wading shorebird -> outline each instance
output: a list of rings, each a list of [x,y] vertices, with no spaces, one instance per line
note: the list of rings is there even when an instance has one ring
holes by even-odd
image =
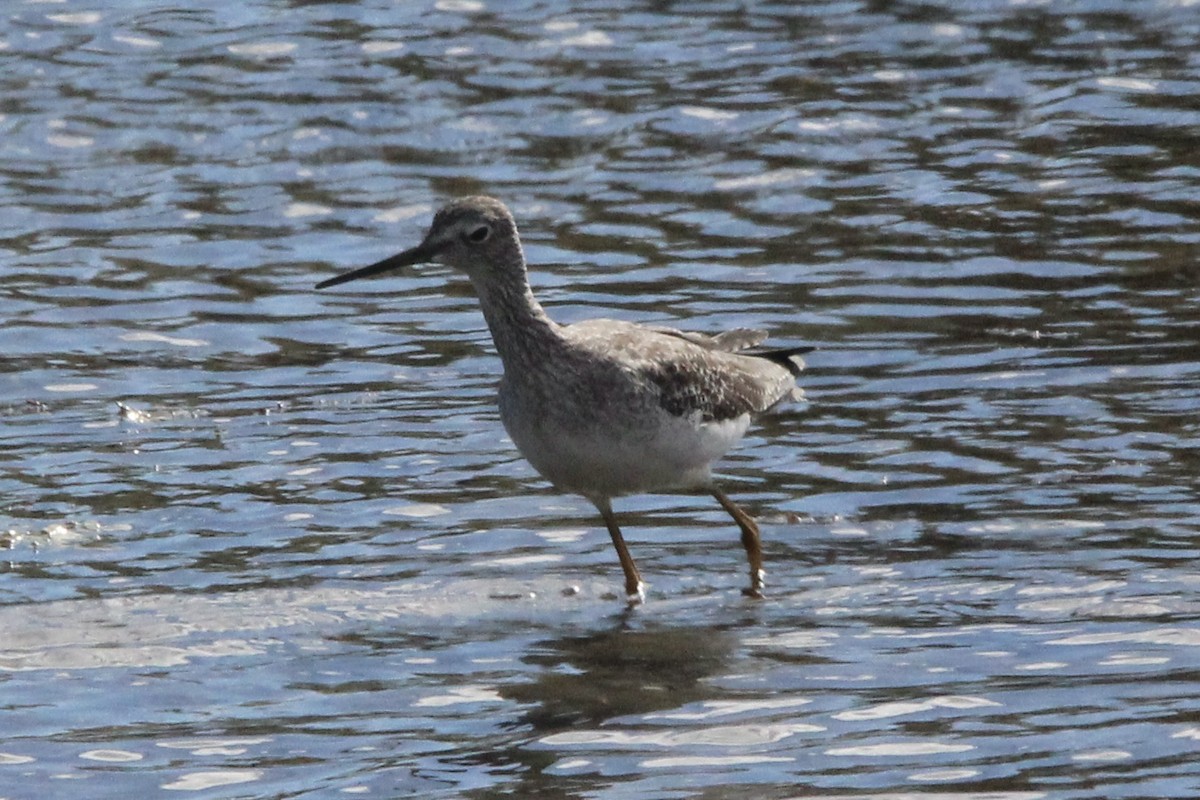
[[[710,467],[743,437],[753,416],[798,393],[795,381],[804,365],[798,357],[814,348],[755,349],[767,336],[762,330],[738,329],[712,336],[603,318],[563,326],[551,320],[532,293],[515,220],[503,203],[487,196],[457,198],[437,212],[429,231],[419,245],[379,262],[317,283],[320,289],[414,264],[439,262],[464,273],[473,285],[504,370],[499,386],[499,415],[510,437],[530,464],[559,490],[581,494],[596,506],[606,525],[624,572],[626,595],[632,604],[645,598],[642,580],[610,506],[613,498],[629,494],[674,490],[707,490],[738,524],[749,564],[750,584],[743,594],[762,598],[764,571],[759,529],[755,521],[714,483]]]

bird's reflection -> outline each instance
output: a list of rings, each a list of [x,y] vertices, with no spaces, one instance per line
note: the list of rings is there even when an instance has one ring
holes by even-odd
[[[542,642],[525,660],[544,668],[535,682],[507,687],[503,693],[510,699],[537,705],[523,716],[522,722],[540,733],[583,725],[593,725],[616,717],[668,709],[721,696],[721,692],[706,683],[704,679],[723,671],[733,652],[736,640],[731,633],[710,627],[656,628],[634,630],[623,624],[615,629]]]

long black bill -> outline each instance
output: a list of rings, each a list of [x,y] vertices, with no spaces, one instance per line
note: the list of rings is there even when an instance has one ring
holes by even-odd
[[[427,262],[432,260],[441,248],[435,245],[424,242],[422,244],[373,264],[327,279],[316,284],[316,289],[322,289],[399,268]]]

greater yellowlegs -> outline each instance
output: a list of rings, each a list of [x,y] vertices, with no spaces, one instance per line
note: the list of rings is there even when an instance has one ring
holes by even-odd
[[[508,433],[526,459],[558,489],[583,495],[597,507],[611,536],[625,576],[625,589],[631,603],[643,599],[643,582],[615,519],[610,501],[619,495],[667,490],[707,490],[738,524],[750,567],[749,597],[761,597],[765,580],[758,524],[712,482],[711,465],[745,434],[752,416],[799,392],[794,382],[803,366],[798,357],[813,348],[754,349],[767,336],[762,331],[738,329],[712,336],[601,318],[562,326],[550,319],[532,293],[516,224],[509,210],[495,198],[476,196],[456,199],[437,212],[429,231],[419,245],[379,262],[318,283],[319,289],[417,263],[440,262],[465,273],[472,283],[504,368],[499,387],[499,414]]]

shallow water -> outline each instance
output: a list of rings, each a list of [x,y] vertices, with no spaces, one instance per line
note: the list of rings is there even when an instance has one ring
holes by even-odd
[[[1200,457],[1200,160],[1200,11],[1190,2],[709,4],[195,3],[175,9],[111,0],[88,5],[14,4],[0,24],[0,542],[8,547],[0,578],[0,797],[497,797],[1194,797],[1200,793],[1200,572],[1196,572]],[[561,322],[601,315],[699,330],[763,326],[775,341],[816,345],[801,382],[809,399],[764,420],[723,464],[726,488],[763,522],[770,600],[743,600],[744,558],[728,516],[702,495],[624,498],[617,508],[650,590],[645,606],[627,611],[609,539],[587,501],[552,493],[504,438],[492,400],[499,367],[469,288],[441,267],[315,293],[314,282],[416,243],[442,199],[481,190],[505,198],[519,217],[538,295]]]

